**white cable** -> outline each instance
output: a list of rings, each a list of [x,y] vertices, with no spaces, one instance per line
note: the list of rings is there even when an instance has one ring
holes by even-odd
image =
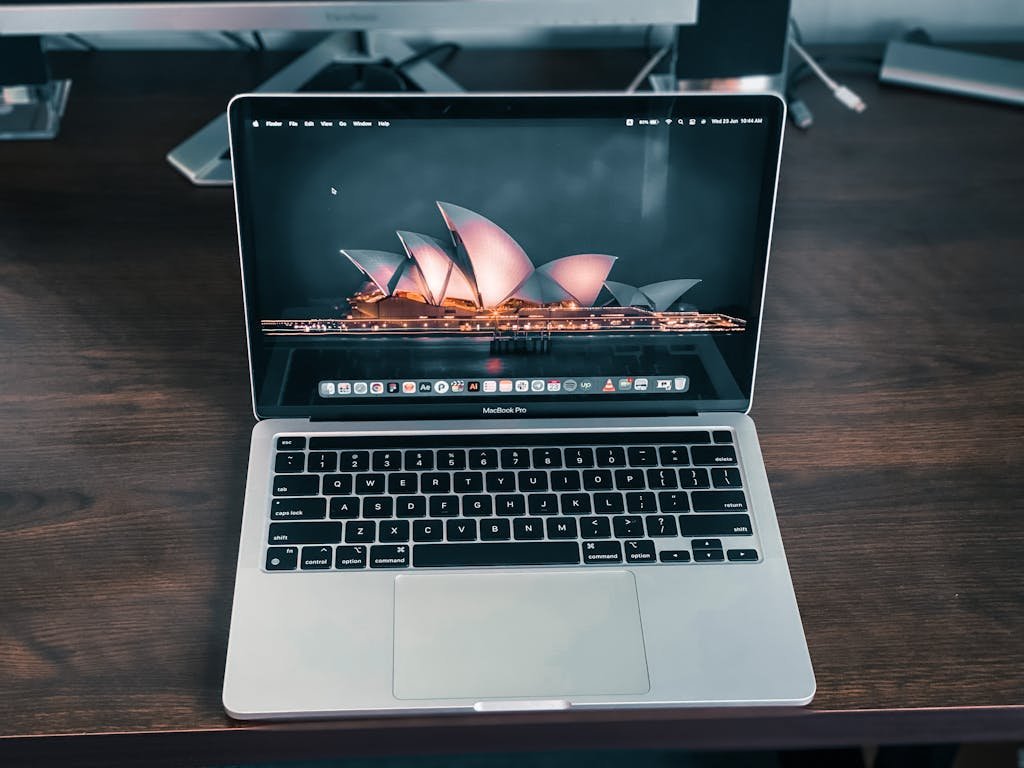
[[[625,89],[625,93],[634,93],[639,87],[650,73],[671,49],[673,43],[669,43],[656,52],[648,62],[643,67],[636,76]]]
[[[789,44],[805,61],[814,73],[832,92],[835,97],[848,108],[860,113],[866,109],[866,104],[856,93],[846,86],[835,81],[823,69],[798,42],[791,38]]]

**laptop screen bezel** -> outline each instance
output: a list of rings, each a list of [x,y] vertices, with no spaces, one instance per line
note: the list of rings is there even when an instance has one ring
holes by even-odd
[[[746,412],[750,410],[760,338],[766,276],[774,218],[786,103],[776,94],[447,94],[240,94],[227,105],[241,273],[253,411],[257,418],[309,418],[316,420],[407,419],[481,417],[483,406],[509,405],[522,406],[514,417],[607,416],[650,415],[678,416],[704,412]],[[673,396],[594,396],[570,401],[556,395],[546,399],[517,397],[514,393],[466,398],[435,396],[290,406],[260,406],[257,397],[257,378],[265,374],[267,354],[253,297],[258,296],[256,266],[247,264],[246,253],[252,253],[253,233],[248,221],[243,221],[242,211],[249,208],[245,125],[269,113],[275,119],[315,115],[359,116],[365,119],[454,118],[623,118],[649,110],[662,109],[671,101],[685,101],[686,115],[755,116],[764,118],[770,147],[778,147],[762,170],[762,186],[756,236],[759,254],[752,270],[753,298],[746,333],[753,338],[748,351],[751,377],[744,383],[750,398],[697,400]]]

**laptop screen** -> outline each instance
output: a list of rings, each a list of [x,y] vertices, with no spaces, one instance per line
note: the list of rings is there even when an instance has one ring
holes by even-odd
[[[772,96],[240,96],[229,109],[254,397],[257,415],[337,418],[696,412],[746,409],[751,394],[782,125],[782,101]]]

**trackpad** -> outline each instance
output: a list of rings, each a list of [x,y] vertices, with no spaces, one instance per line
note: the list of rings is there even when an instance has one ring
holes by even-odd
[[[611,694],[639,694],[650,690],[634,575],[625,571],[594,571],[582,573],[460,574],[402,575],[395,580],[395,697],[402,699],[500,698],[515,697],[543,698]]]

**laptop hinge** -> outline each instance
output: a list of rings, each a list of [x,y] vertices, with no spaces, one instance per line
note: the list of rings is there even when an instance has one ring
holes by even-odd
[[[380,421],[384,420],[378,413],[372,417],[361,418],[350,415],[342,416],[336,415],[312,416],[307,419],[312,423],[344,421],[348,422],[371,421]],[[415,420],[426,422],[434,420],[478,420],[480,416],[441,414],[436,416],[417,415]],[[663,418],[667,416],[676,418],[683,417],[692,417],[701,416],[700,412],[688,410],[676,412],[669,414],[633,414],[637,419],[650,418]],[[539,415],[535,418],[557,418],[571,422],[576,419],[583,420],[601,417],[597,415],[591,414],[586,416],[548,415]],[[501,420],[489,419],[496,427],[500,428]],[[615,414],[615,417],[627,417],[632,414]]]

